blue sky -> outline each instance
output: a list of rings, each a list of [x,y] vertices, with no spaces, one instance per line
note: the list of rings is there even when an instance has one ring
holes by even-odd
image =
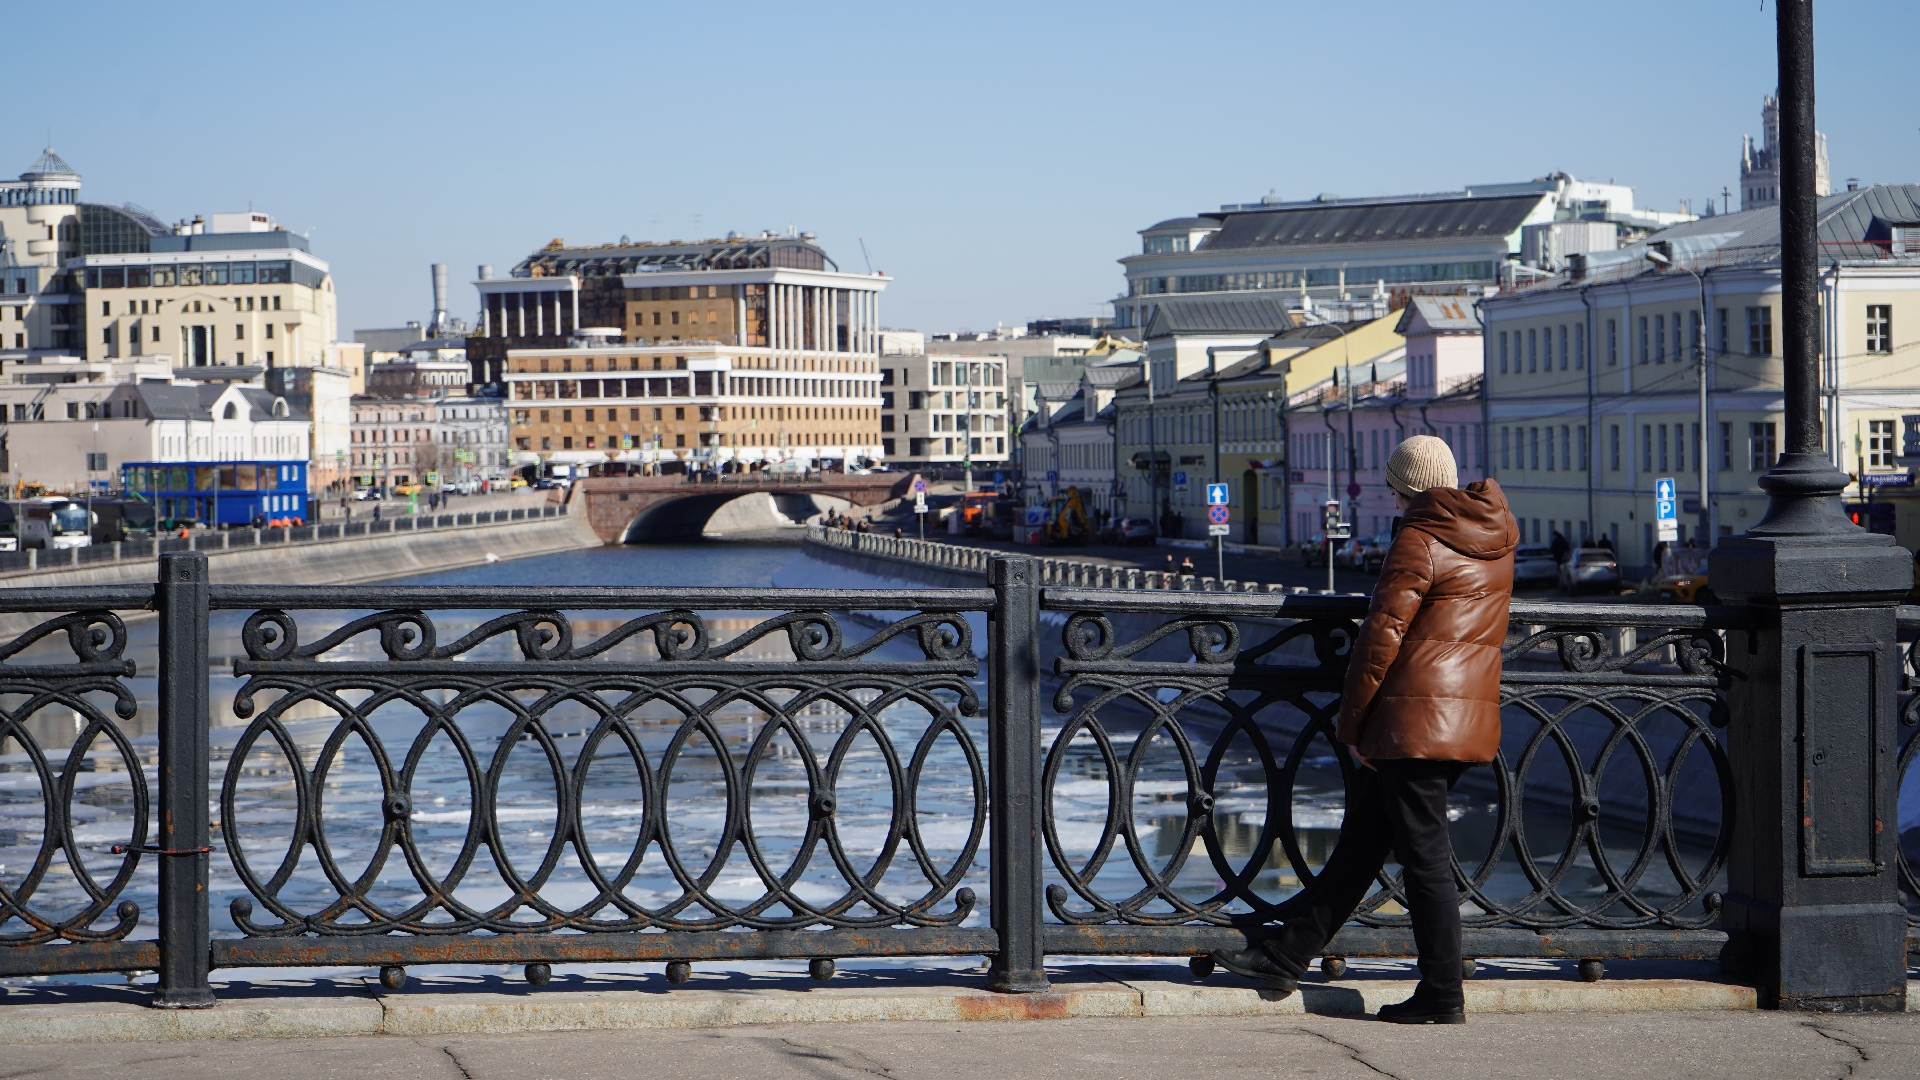
[[[1383,194],[1532,178],[1554,170],[1636,185],[1640,204],[1668,210],[1736,185],[1739,136],[1759,133],[1759,99],[1774,85],[1773,8],[1756,0],[1587,3],[1107,3],[599,3],[88,4],[14,5],[5,24],[46,66],[14,72],[0,135],[0,174],[26,167],[47,137],[83,176],[88,201],[136,201],[166,220],[252,206],[303,232],[336,272],[341,334],[427,315],[430,262],[451,263],[456,313],[472,313],[475,264],[508,268],[555,236],[574,243],[702,237],[791,226],[814,232],[843,270],[882,269],[896,279],[882,303],[884,323],[932,332],[1100,313],[1122,285],[1116,259],[1138,248],[1135,231],[1158,220],[1266,195]],[[1920,2],[1825,0],[1818,8],[1818,104],[1837,182],[1920,181],[1920,74],[1904,57],[1920,33]]]

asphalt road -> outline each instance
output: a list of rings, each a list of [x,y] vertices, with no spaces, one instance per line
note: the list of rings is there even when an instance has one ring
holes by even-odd
[[[1920,1015],[1841,1016],[1761,1012],[1605,1014],[1569,1013],[1474,1016],[1464,1028],[1399,1027],[1370,1020],[1321,1017],[1098,1019],[1024,1022],[819,1024],[497,1035],[0,1046],[0,1077],[112,1077],[116,1080],[378,1078],[382,1080],[601,1080],[605,1078],[893,1078],[897,1080],[1128,1080],[1200,1077],[1323,1077],[1338,1080],[1585,1080],[1706,1078],[1910,1078],[1920,1074]]]

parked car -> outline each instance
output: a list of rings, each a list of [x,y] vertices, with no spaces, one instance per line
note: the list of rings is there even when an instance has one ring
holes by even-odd
[[[1154,546],[1156,536],[1152,520],[1144,517],[1128,517],[1120,520],[1115,528],[1115,542],[1123,546]]]
[[[362,487],[356,489],[352,497],[356,501],[364,501],[377,500],[381,498],[381,489],[374,487]]]
[[[1392,541],[1392,534],[1388,532],[1366,537],[1354,537],[1337,551],[1335,557],[1336,565],[1347,569],[1374,572],[1383,564]]]
[[[1622,582],[1619,566],[1611,550],[1601,547],[1582,547],[1571,552],[1566,562],[1558,568],[1559,588],[1566,595],[1575,595],[1585,590],[1617,592]]]
[[[1296,546],[1304,567],[1326,566],[1328,543],[1325,533],[1315,533],[1309,538],[1301,541]]]
[[[1514,585],[1516,589],[1524,587],[1551,585],[1558,581],[1559,567],[1550,548],[1543,545],[1522,545],[1515,551],[1514,574]]]
[[[1695,573],[1675,575],[1660,579],[1658,590],[1659,596],[1665,602],[1708,605],[1718,604],[1719,600],[1710,588],[1707,571],[1703,568]]]

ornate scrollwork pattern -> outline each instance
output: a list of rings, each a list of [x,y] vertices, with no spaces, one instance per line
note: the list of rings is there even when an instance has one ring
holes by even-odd
[[[137,716],[139,702],[124,681],[134,670],[123,657],[128,637],[122,620],[111,611],[87,609],[47,619],[0,646],[0,797],[7,814],[0,822],[0,948],[124,940],[137,926],[142,909],[125,895],[139,873],[149,822],[149,791],[142,756],[121,725]],[[58,662],[33,648],[62,638],[73,662]],[[116,818],[125,818],[126,834],[106,836]]]
[[[488,620],[444,645],[433,613],[399,608],[356,618],[301,647],[298,621],[284,609],[256,609],[247,620],[233,713],[249,722],[228,754],[219,798],[227,853],[247,893],[229,904],[234,925],[247,936],[758,930],[958,926],[975,913],[975,892],[966,885],[985,835],[988,799],[974,682],[978,667],[964,613],[914,611],[850,641],[840,613],[802,609],[751,621],[720,641],[711,615],[676,607],[590,630],[577,613],[527,609]],[[271,843],[248,838],[271,827],[247,792],[264,768],[290,788],[290,819]],[[361,776],[354,800],[378,796],[384,818],[351,838],[332,823],[344,775]],[[965,803],[934,840],[923,817],[930,784]],[[850,823],[841,789],[864,784],[887,809]],[[357,659],[352,645],[367,635],[386,659]],[[503,658],[481,646],[505,636],[518,652]],[[617,806],[602,794],[618,775]]]
[[[1177,616],[1141,612],[1129,641],[1113,612],[1074,610],[1067,619],[1054,706],[1062,720],[1048,747],[1042,793],[1046,845],[1057,880],[1046,892],[1052,916],[1067,923],[1250,925],[1286,919],[1311,889],[1359,766],[1333,735],[1346,659],[1366,607],[1356,600],[1348,620],[1319,615],[1297,620],[1208,618],[1202,594]],[[1567,625],[1517,630],[1503,654],[1503,753],[1460,788],[1476,839],[1457,872],[1469,926],[1553,929],[1697,928],[1713,921],[1718,896],[1709,892],[1725,861],[1734,815],[1732,776],[1714,727],[1725,724],[1723,644],[1714,630],[1583,626],[1571,605]],[[1407,925],[1397,877],[1386,876],[1355,917],[1364,925]],[[1208,643],[1172,644],[1199,626],[1217,627]]]

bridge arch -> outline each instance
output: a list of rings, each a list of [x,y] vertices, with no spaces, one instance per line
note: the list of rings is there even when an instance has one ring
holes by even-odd
[[[782,520],[799,523],[828,510],[843,509],[851,505],[844,499],[825,493],[755,491],[750,489],[694,491],[656,501],[638,510],[627,523],[616,542],[626,544],[685,542],[699,539],[713,520],[725,507],[739,499],[765,495],[771,505],[763,520],[755,521],[750,510],[748,520],[735,526],[744,530],[780,527]]]

